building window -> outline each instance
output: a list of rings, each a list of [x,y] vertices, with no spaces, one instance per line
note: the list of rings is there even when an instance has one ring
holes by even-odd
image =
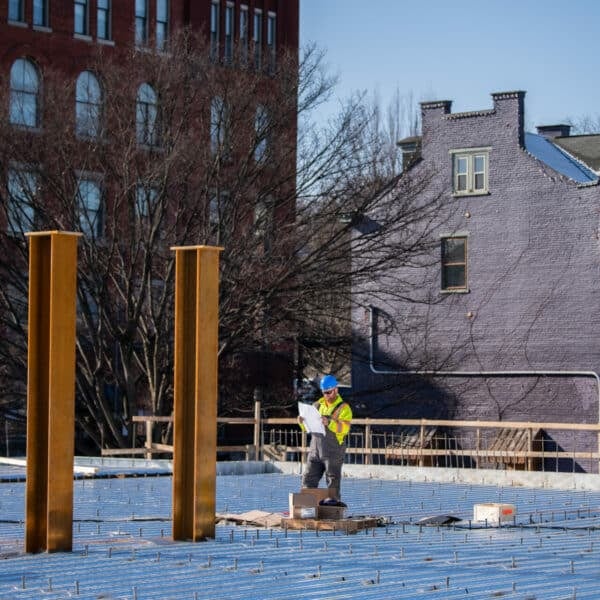
[[[261,162],[264,161],[267,154],[268,146],[268,139],[269,119],[267,110],[263,105],[259,105],[256,110],[255,117],[255,140],[254,157],[257,162]]]
[[[233,58],[234,32],[234,5],[230,3],[227,3],[225,15],[225,33],[224,56],[225,63],[231,63]]]
[[[100,136],[101,132],[102,104],[102,91],[98,80],[94,74],[89,71],[84,71],[79,75],[76,85],[76,134],[82,138],[95,138]]]
[[[249,27],[248,6],[244,5],[240,5],[239,24],[239,37],[240,59],[241,64],[247,64],[248,58],[249,36]]]
[[[136,0],[135,5],[135,41],[136,45],[143,45],[147,44],[148,38],[148,9],[147,0]]]
[[[260,69],[262,64],[262,11],[259,9],[255,9],[254,13],[253,32],[254,58],[254,65],[256,69]]]
[[[33,5],[33,25],[37,27],[49,27],[48,8],[48,0],[34,0]]]
[[[89,35],[88,3],[87,0],[74,0],[74,33],[80,35]]]
[[[157,16],[156,17],[156,48],[161,51],[165,50],[167,46],[169,31],[169,0],[157,0],[156,9]]]
[[[276,63],[276,15],[273,13],[268,13],[267,22],[267,39],[266,41],[268,54],[269,68],[269,72],[273,73],[275,69]]]
[[[8,206],[7,207],[7,230],[10,235],[20,235],[33,229],[35,213],[34,206],[35,197],[38,185],[37,173],[33,171],[25,169],[9,168],[7,176]]]
[[[224,219],[230,200],[230,193],[226,190],[216,190],[211,190],[208,208],[208,223],[212,234],[218,236],[214,239],[222,240],[225,233],[225,219]]]
[[[259,199],[255,205],[253,222],[254,228],[254,234],[256,238],[261,238],[263,250],[267,253],[271,248],[273,232],[272,198],[271,197],[264,199]]]
[[[110,40],[111,38],[111,9],[110,0],[97,0],[97,39]]]
[[[40,86],[37,68],[29,61],[25,59],[17,59],[12,65],[10,73],[10,122],[15,125],[19,125],[27,127],[37,127],[39,124],[39,102]]]
[[[453,192],[458,195],[479,194],[483,194],[488,193],[488,177],[489,149],[475,149],[466,151],[452,151],[453,169]]]
[[[441,251],[442,273],[441,280],[442,290],[453,291],[461,291],[467,289],[467,236],[454,236],[442,238],[441,243]]]
[[[8,20],[15,22],[24,22],[24,0],[9,0],[8,9]]]
[[[77,184],[76,201],[76,213],[79,230],[85,235],[94,238],[102,236],[102,225],[101,202],[102,197],[101,188],[97,180],[80,178]]]
[[[156,205],[159,193],[157,188],[145,183],[139,183],[136,187],[136,213],[139,219],[148,219],[154,213],[154,209]]]
[[[211,4],[210,21],[210,55],[213,60],[217,60],[219,55],[219,29],[220,23],[219,4],[218,0],[213,0]]]
[[[211,102],[210,129],[210,133],[211,151],[213,155],[219,155],[225,159],[229,153],[229,112],[226,104],[221,97],[214,97]]]
[[[152,147],[157,146],[159,142],[158,103],[158,98],[154,89],[149,84],[145,83],[138,88],[136,108],[136,134],[138,144],[145,146]]]

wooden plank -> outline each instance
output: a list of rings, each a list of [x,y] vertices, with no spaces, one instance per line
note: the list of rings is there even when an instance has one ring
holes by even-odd
[[[301,530],[308,530],[331,531],[350,534],[354,534],[358,531],[377,527],[378,521],[377,517],[361,518],[348,518],[336,520],[302,519],[286,517],[281,520],[281,524],[284,529]]]

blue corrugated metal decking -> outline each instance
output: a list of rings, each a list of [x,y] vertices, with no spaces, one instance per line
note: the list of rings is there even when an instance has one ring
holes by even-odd
[[[0,484],[0,599],[82,598],[99,599],[192,599],[395,598],[515,598],[532,600],[600,598],[600,492],[569,491],[346,478],[342,489],[351,515],[376,515],[385,518],[387,525],[349,535],[339,532],[291,531],[219,524],[215,540],[196,544],[171,541],[171,476],[154,477],[78,479],[75,484],[74,542],[72,553],[27,555],[23,551],[24,482],[10,480]],[[253,509],[286,512],[289,492],[299,490],[299,477],[289,474],[218,476],[217,511],[239,513]],[[517,506],[516,523],[501,527],[470,526],[474,504],[483,502],[507,502]],[[451,527],[422,527],[415,522],[422,517],[445,514],[465,519]]]

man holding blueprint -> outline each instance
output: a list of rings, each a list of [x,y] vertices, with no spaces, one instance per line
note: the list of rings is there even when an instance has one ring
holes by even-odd
[[[346,442],[346,437],[350,429],[352,417],[352,411],[350,407],[341,397],[338,392],[338,383],[334,375],[326,375],[321,379],[320,386],[323,396],[312,405],[299,403],[299,411],[298,422],[301,428],[311,434],[311,438],[306,468],[303,476],[302,487],[307,488],[317,488],[324,473],[327,485],[335,495],[335,500],[341,500],[340,491],[341,475],[345,452]]]

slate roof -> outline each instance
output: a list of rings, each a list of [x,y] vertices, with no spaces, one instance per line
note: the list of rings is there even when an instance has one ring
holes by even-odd
[[[525,149],[534,156],[559,173],[581,184],[595,182],[598,178],[595,173],[582,162],[571,155],[560,146],[541,135],[527,132],[525,134]]]
[[[166,470],[139,469],[139,477],[116,477],[118,469],[98,471],[95,478],[75,479],[73,552],[30,554],[23,553],[24,483],[13,471],[0,484],[0,598],[26,600],[40,599],[167,600],[247,599],[276,600],[336,598],[452,599],[479,598],[597,599],[600,591],[600,492],[496,486],[446,482],[399,480],[400,467],[387,470],[389,479],[346,477],[341,490],[352,515],[381,515],[381,527],[350,534],[217,524],[216,539],[197,543],[171,541],[171,479]],[[217,476],[217,512],[243,512],[252,508],[269,511],[287,511],[289,491],[297,491],[300,481],[298,474],[254,473]],[[513,503],[518,513],[514,521],[500,527],[471,522],[474,503]],[[437,514],[460,519],[448,526],[425,526],[418,520]]]

